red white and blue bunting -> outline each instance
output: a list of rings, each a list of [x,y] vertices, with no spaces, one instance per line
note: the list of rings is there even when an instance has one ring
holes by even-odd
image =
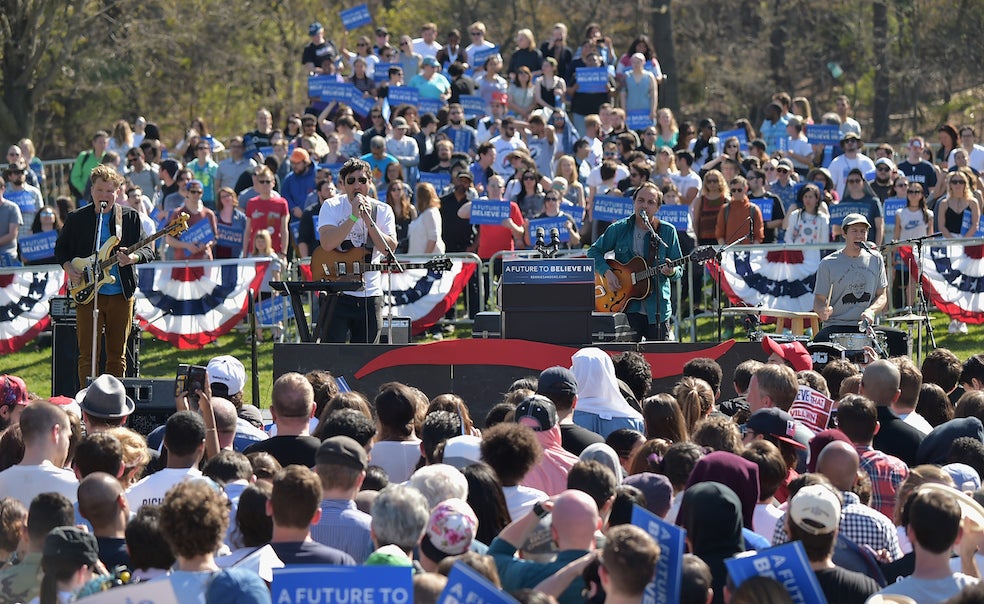
[[[720,281],[723,293],[736,305],[758,306],[775,310],[807,312],[812,310],[814,283],[822,252],[817,249],[760,251],[739,249],[723,254],[720,264],[716,261],[710,261],[707,265],[713,276]],[[726,279],[719,280],[722,270]]]
[[[925,277],[923,281],[923,292],[934,305],[952,318],[967,323],[977,324],[984,323],[984,252],[984,246],[926,246],[920,267]],[[911,248],[902,247],[899,251],[911,270],[915,270],[917,263]]]
[[[386,305],[393,304],[393,316],[409,316],[412,320],[412,333],[421,334],[436,323],[452,308],[460,294],[477,268],[476,264],[453,260],[451,270],[442,273],[420,269],[409,270],[404,273],[382,275],[382,285],[385,293],[393,292],[384,298]],[[383,315],[388,316],[389,308],[384,306]],[[392,276],[392,286],[389,284]]]
[[[63,270],[52,266],[50,270],[38,272],[38,267],[0,272],[0,355],[9,354],[17,351],[35,338],[50,325],[49,306],[51,298],[65,292],[65,278]]]

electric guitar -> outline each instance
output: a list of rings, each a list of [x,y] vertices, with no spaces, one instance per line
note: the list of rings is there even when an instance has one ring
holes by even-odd
[[[595,272],[595,311],[609,313],[622,312],[630,301],[647,297],[651,290],[651,278],[656,275],[665,267],[671,268],[691,262],[701,263],[713,258],[716,253],[712,247],[708,246],[697,249],[687,256],[674,260],[668,260],[656,266],[648,267],[644,258],[637,256],[624,264],[609,258],[607,263],[618,278],[620,288],[609,292],[606,277]]]
[[[107,283],[112,283],[115,279],[109,270],[118,263],[116,256],[119,240],[115,235],[111,235],[107,241],[101,246],[97,253],[84,258],[76,258],[71,261],[71,265],[81,273],[81,278],[69,286],[70,295],[77,304],[86,304],[93,299],[96,289]],[[152,243],[158,239],[167,235],[177,236],[187,230],[188,215],[182,213],[160,231],[130,246],[130,251],[135,251]]]
[[[386,271],[393,267],[389,264],[374,264],[365,260],[366,252],[365,248],[355,247],[343,252],[335,250],[328,251],[319,245],[312,252],[311,263],[312,281],[361,281],[363,273],[374,271]],[[440,256],[422,263],[400,263],[404,270],[419,269],[425,269],[440,272],[449,271],[452,267],[452,260],[445,256]]]

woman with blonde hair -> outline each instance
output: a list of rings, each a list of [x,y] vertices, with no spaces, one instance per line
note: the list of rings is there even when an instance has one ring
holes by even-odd
[[[410,224],[408,231],[409,242],[408,254],[415,255],[442,253],[446,250],[442,237],[442,218],[440,212],[440,199],[431,183],[419,183],[417,187],[416,196],[417,217]]]
[[[585,207],[585,190],[578,177],[578,172],[574,158],[569,155],[564,155],[556,160],[555,171],[555,175],[565,178],[567,182],[567,190],[564,196],[565,200],[577,206]]]
[[[533,77],[539,75],[543,61],[543,56],[537,47],[535,37],[531,30],[525,28],[517,31],[515,40],[516,44],[516,48],[510,58],[507,70],[508,77],[514,81],[521,67],[526,67]]]
[[[699,421],[706,417],[713,405],[714,399],[714,394],[708,383],[702,379],[689,376],[684,376],[673,389],[673,394],[684,416],[688,433],[693,434]]]
[[[698,243],[702,245],[717,245],[717,239],[715,233],[719,211],[729,200],[729,189],[722,173],[717,170],[711,170],[704,175],[701,193],[693,200],[693,215],[697,223],[697,231]]]

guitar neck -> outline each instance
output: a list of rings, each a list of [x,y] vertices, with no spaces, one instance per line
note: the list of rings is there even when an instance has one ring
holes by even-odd
[[[362,265],[362,272],[379,271],[386,271],[397,267],[397,264],[381,263],[376,263],[374,264],[366,264]],[[423,269],[430,269],[430,263],[400,263],[400,267],[404,270]]]
[[[142,248],[152,243],[162,237],[167,235],[170,232],[167,228],[138,242],[134,245],[130,247],[130,251],[134,251]],[[102,271],[113,266],[119,262],[114,254],[99,264],[99,271]]]
[[[649,268],[644,271],[641,271],[639,275],[641,278],[648,279],[658,274],[664,267],[673,268],[683,265],[689,262],[691,255],[686,256],[678,259],[667,259],[662,263]]]

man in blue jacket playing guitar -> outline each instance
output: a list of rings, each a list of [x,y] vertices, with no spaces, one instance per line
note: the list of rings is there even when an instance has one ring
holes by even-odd
[[[109,165],[99,165],[91,171],[91,194],[93,202],[69,214],[56,242],[55,257],[67,273],[74,298],[77,302],[77,339],[79,347],[78,374],[81,388],[86,385],[86,378],[92,374],[92,340],[94,331],[100,337],[105,334],[106,356],[105,372],[123,378],[126,368],[126,346],[132,326],[133,298],[136,286],[133,264],[154,260],[156,254],[151,246],[132,250],[128,247],[140,242],[142,233],[140,217],[136,211],[120,202],[124,179]],[[103,215],[103,226],[99,238],[99,253],[92,259],[94,244],[100,208]],[[93,330],[93,297],[96,287],[98,291],[99,326]]]
[[[654,182],[645,182],[633,193],[633,215],[612,223],[587,251],[587,255],[594,259],[596,275],[596,310],[604,312],[625,312],[636,341],[663,341],[669,339],[671,310],[669,281],[681,279],[683,268],[667,261],[680,261],[682,254],[676,230],[672,224],[660,221],[655,215],[662,204],[662,193]],[[605,257],[607,252],[614,252],[614,261],[608,261]]]

